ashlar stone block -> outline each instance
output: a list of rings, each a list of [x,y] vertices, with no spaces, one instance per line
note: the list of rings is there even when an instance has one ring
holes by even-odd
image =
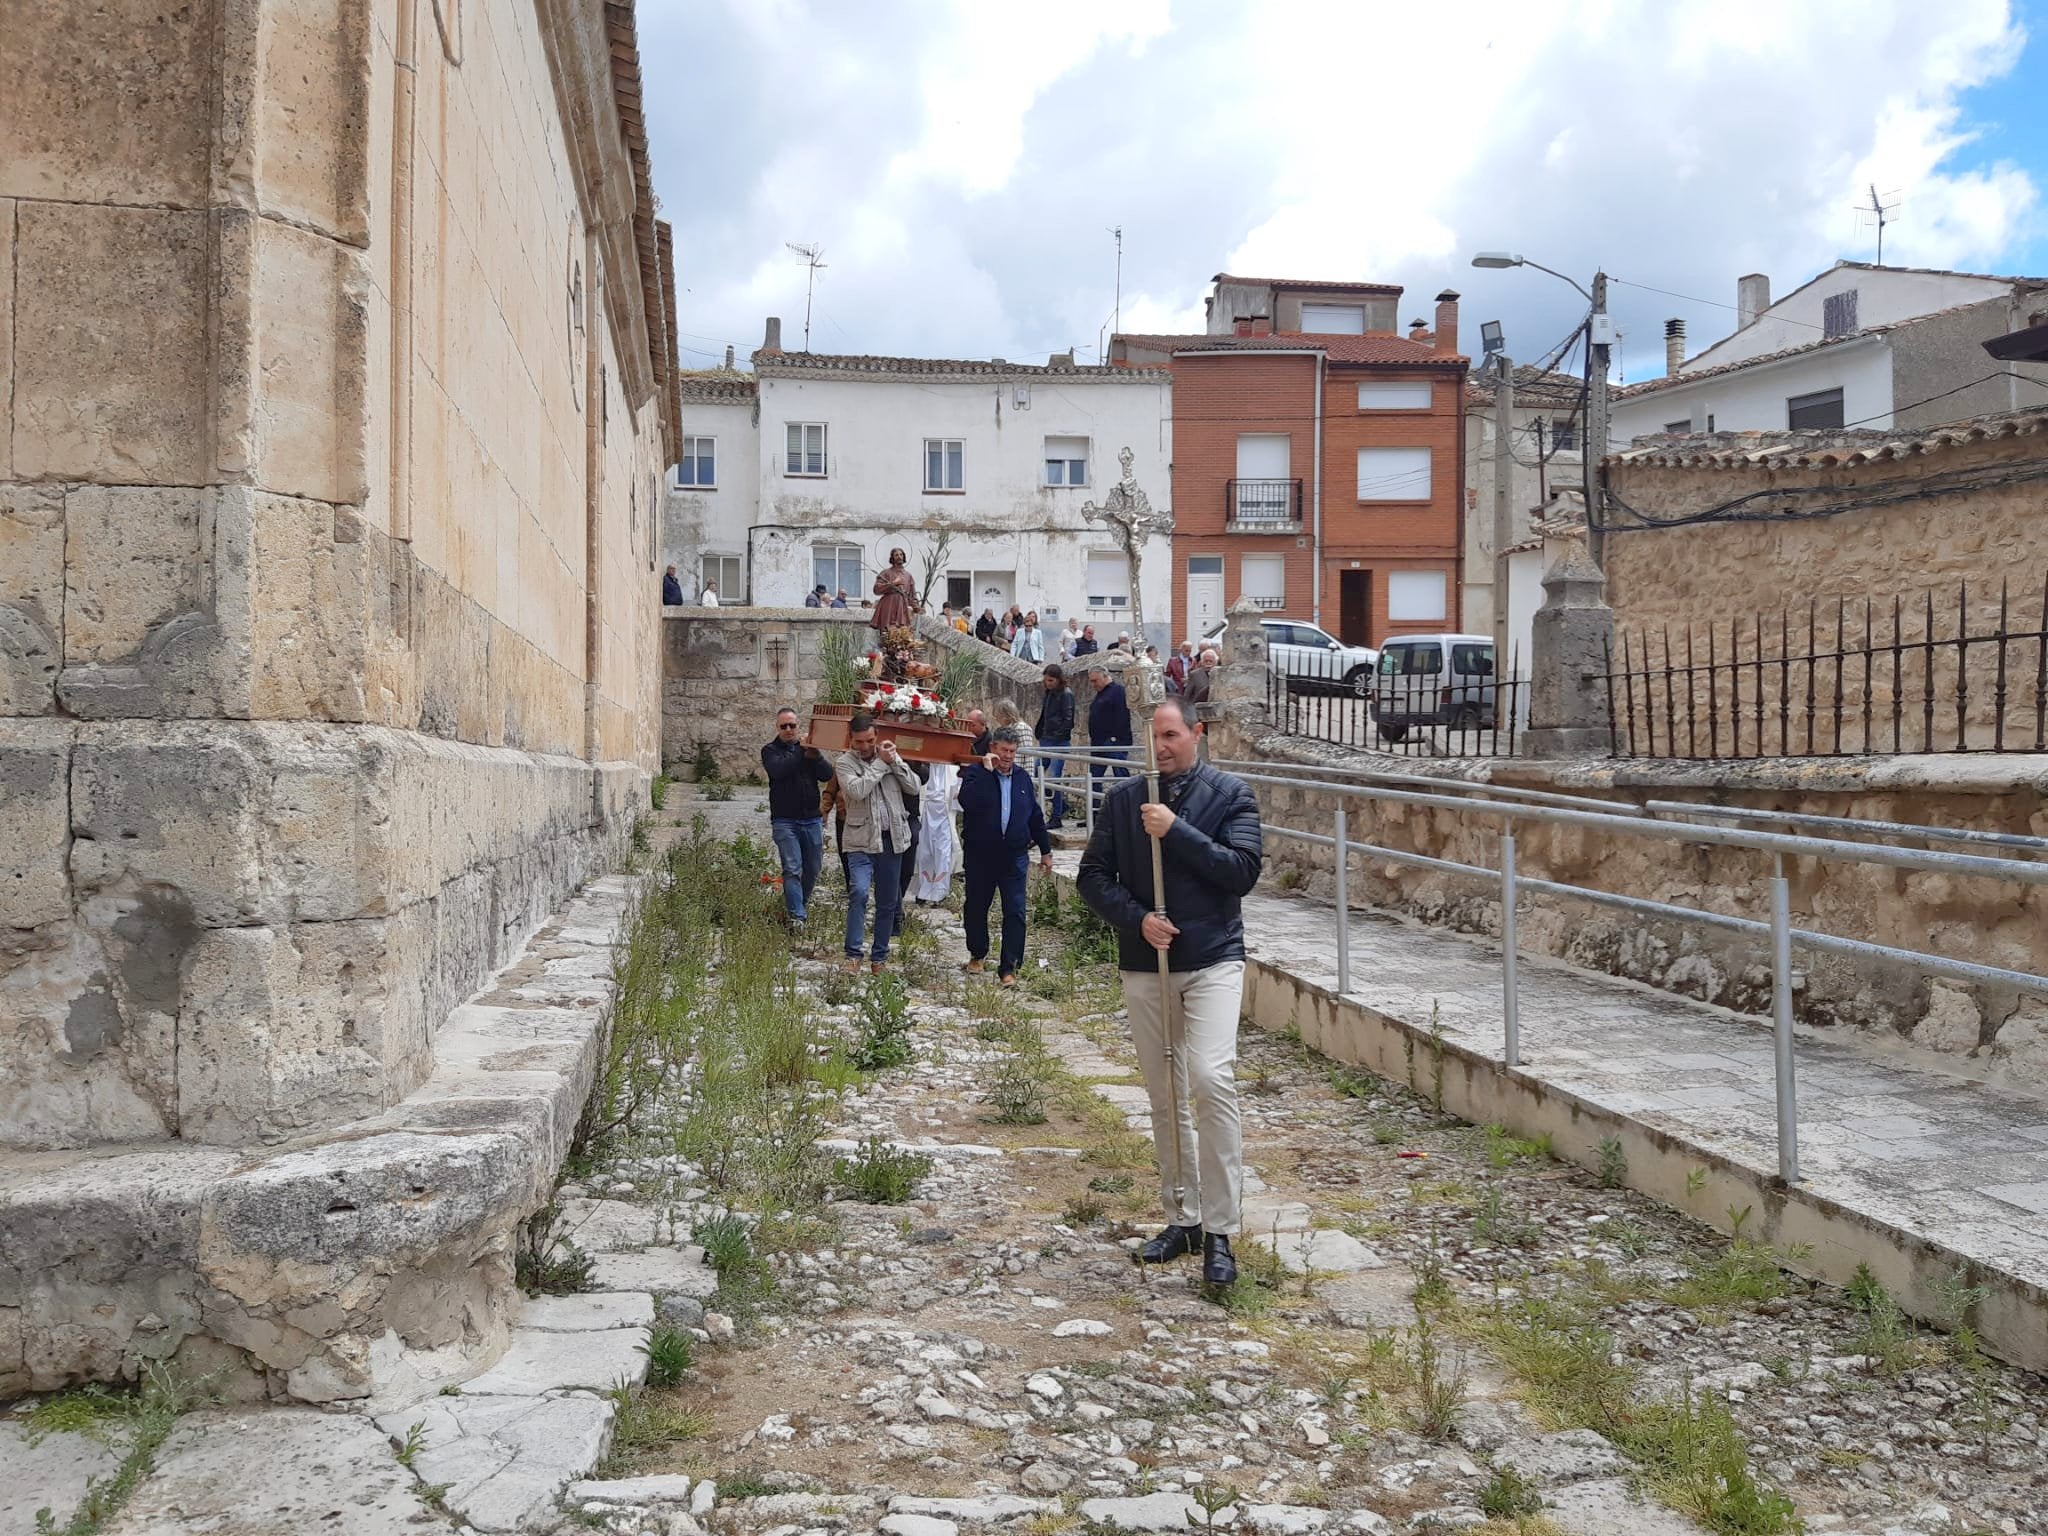
[[[0,717],[46,714],[54,709],[56,681],[61,664],[65,611],[65,496],[60,486],[0,484],[0,570],[8,574],[0,588]],[[0,393],[7,389],[6,358],[0,355]],[[5,421],[0,419],[0,445],[6,441]],[[6,306],[5,292],[0,290],[0,311]]]
[[[13,441],[14,472],[24,477],[56,477],[121,484],[200,484],[210,478],[208,298],[210,292],[208,215],[178,210],[22,202],[16,208]]]
[[[9,6],[6,15],[7,46],[0,50],[0,100],[9,104],[0,117],[0,195],[88,202],[192,206],[206,198],[213,105],[215,7],[204,5],[165,6],[156,0],[104,0],[91,6],[47,3]]]

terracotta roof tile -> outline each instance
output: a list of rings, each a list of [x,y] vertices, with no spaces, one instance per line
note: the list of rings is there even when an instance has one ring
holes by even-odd
[[[741,402],[754,399],[758,391],[753,375],[733,370],[717,369],[680,372],[677,377],[677,392],[680,400],[686,402]]]
[[[1195,334],[1152,334],[1120,333],[1114,338],[1150,350],[1177,353],[1275,350],[1323,352],[1331,363],[1365,365],[1465,366],[1470,360],[1461,354],[1449,354],[1391,333],[1340,335],[1321,333],[1278,333],[1254,336]]]
[[[756,351],[752,357],[756,374],[900,374],[960,377],[1042,377],[1108,379],[1120,381],[1169,379],[1170,371],[1164,368],[1061,364],[1033,364],[985,359],[951,359]]]
[[[1306,290],[1335,290],[1397,296],[1404,291],[1401,285],[1397,285],[1346,280],[1321,281],[1301,279],[1276,279],[1217,273],[1211,281],[1251,286],[1264,286],[1279,289]]]
[[[1621,466],[1727,469],[1765,467],[1828,469],[1898,461],[1961,446],[2048,434],[2048,406],[1950,423],[1920,433],[1862,430],[1759,432],[1657,435],[1640,441],[1640,445],[1609,456],[1609,463]]]

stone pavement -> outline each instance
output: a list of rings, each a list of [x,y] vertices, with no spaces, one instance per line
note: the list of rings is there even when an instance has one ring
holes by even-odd
[[[1802,1192],[1869,1220],[1905,1230],[1948,1252],[2035,1288],[2048,1287],[2048,1101],[1888,1053],[1877,1044],[1799,1030],[1795,1051]],[[1626,980],[1525,956],[1519,965],[1522,1073],[1771,1178],[1778,1169],[1772,1033],[1766,1021],[1688,1000]],[[1447,1042],[1498,1060],[1504,1052],[1499,945],[1370,910],[1354,910],[1349,920],[1350,998],[1386,1017],[1426,1030],[1434,1017]],[[1334,907],[1321,901],[1259,891],[1245,901],[1250,956],[1335,993]],[[1072,873],[1079,857],[1056,857]]]

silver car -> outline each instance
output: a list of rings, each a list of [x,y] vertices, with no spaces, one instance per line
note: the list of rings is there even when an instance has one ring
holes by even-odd
[[[1382,646],[1368,701],[1379,736],[1397,743],[1415,726],[1449,726],[1462,729],[1491,729],[1496,725],[1497,697],[1495,647],[1490,635],[1444,634],[1391,638]]]
[[[1289,693],[1331,692],[1348,693],[1363,700],[1367,695],[1381,654],[1368,647],[1346,645],[1311,622],[1282,618],[1262,618],[1261,623],[1268,652],[1269,670],[1285,678]],[[1227,626],[1219,626],[1204,638],[1204,644],[1221,650],[1221,640]]]

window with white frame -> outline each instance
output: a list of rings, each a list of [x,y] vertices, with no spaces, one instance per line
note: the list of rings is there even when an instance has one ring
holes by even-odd
[[[928,492],[957,492],[963,490],[964,442],[959,439],[924,439],[925,470],[924,475],[924,489]]]
[[[1044,444],[1045,486],[1085,487],[1088,483],[1088,438],[1047,436]]]
[[[827,424],[792,422],[786,426],[786,476],[824,477],[827,472]]]
[[[1092,610],[1124,610],[1130,606],[1129,561],[1121,551],[1110,552],[1091,552],[1087,555],[1086,570],[1087,605]]]
[[[857,605],[865,593],[866,585],[863,576],[863,552],[861,546],[819,543],[813,545],[814,585],[824,585],[828,603],[840,592],[845,592],[850,605]]]
[[[683,440],[683,452],[677,471],[677,483],[681,488],[716,488],[716,449],[715,438],[706,436],[686,436]]]
[[[1359,449],[1357,453],[1357,499],[1362,502],[1398,502],[1428,500],[1432,493],[1431,470],[1431,449],[1424,447],[1374,447]]]
[[[1263,610],[1276,611],[1285,606],[1285,556],[1281,554],[1244,555],[1241,561],[1240,581],[1242,595]]]
[[[1428,410],[1432,403],[1432,385],[1427,381],[1371,380],[1358,383],[1358,409],[1363,410]]]
[[[1442,622],[1446,615],[1446,579],[1443,571],[1394,571],[1389,574],[1387,592],[1389,622]]]
[[[700,592],[708,587],[715,587],[721,604],[728,605],[745,603],[745,559],[739,555],[722,555],[706,554],[701,557],[701,573]]]

